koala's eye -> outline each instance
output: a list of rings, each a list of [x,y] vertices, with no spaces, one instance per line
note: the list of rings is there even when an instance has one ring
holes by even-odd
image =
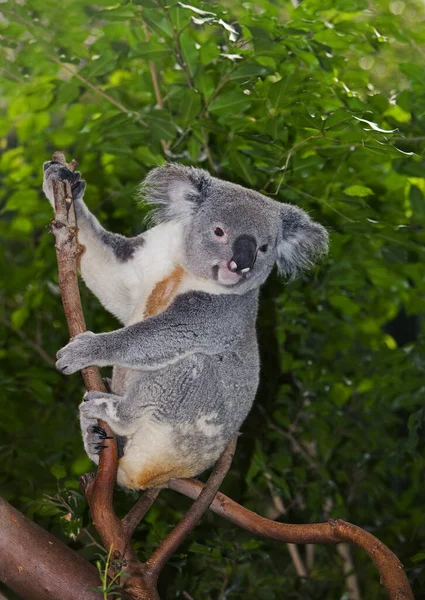
[[[264,253],[266,252],[268,248],[268,244],[263,244],[265,245],[260,246],[259,250]]]
[[[217,226],[214,230],[214,234],[218,237],[222,237],[226,234],[225,233],[222,228],[218,227]]]

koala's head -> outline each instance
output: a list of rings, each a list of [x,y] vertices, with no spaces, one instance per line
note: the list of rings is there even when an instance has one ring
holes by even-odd
[[[150,172],[142,186],[142,192],[148,202],[158,207],[154,214],[154,222],[179,221],[184,225],[184,268],[201,277],[214,280],[234,293],[243,293],[262,284],[270,273],[275,262],[282,274],[291,279],[301,271],[310,268],[328,249],[328,235],[326,229],[314,221],[300,208],[272,200],[259,193],[213,177],[206,171],[173,163],[169,163]]]

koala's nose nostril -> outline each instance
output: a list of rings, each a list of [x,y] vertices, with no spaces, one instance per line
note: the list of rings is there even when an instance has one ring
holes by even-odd
[[[231,260],[228,266],[229,270],[233,272],[237,271],[238,267],[238,266],[235,261]]]
[[[252,269],[250,267],[246,267],[248,268],[241,269],[241,273],[243,273],[243,274],[248,272]]]

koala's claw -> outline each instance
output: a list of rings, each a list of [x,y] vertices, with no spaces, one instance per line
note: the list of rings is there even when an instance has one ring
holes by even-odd
[[[87,428],[85,436],[86,443],[91,450],[92,454],[100,454],[104,449],[110,447],[103,442],[108,439],[114,439],[110,436],[107,436],[104,429],[97,425],[92,425]]]
[[[109,439],[113,439],[113,436],[108,436],[105,431],[104,429],[97,425],[93,425],[95,426],[92,426],[92,432],[98,435],[103,440]]]
[[[95,449],[99,454],[103,449],[108,448],[108,445],[97,444],[95,447]]]
[[[63,181],[69,181],[71,185],[73,200],[76,201],[82,198],[86,187],[86,183],[82,178],[81,172],[77,171],[73,172],[61,164],[55,161],[48,161],[43,164],[44,174],[44,180],[43,189],[46,195],[52,203],[52,186],[51,182],[54,180]]]

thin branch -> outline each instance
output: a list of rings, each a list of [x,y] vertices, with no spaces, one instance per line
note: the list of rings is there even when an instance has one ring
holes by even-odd
[[[151,75],[152,83],[157,104],[158,108],[162,110],[164,107],[164,102],[161,96],[159,84],[159,80],[154,61],[149,60],[148,64]],[[150,40],[150,33],[148,28],[146,24],[142,19],[142,23],[145,34],[146,40],[148,43]],[[168,151],[169,146],[169,142],[162,139],[161,143],[164,153]]]
[[[201,129],[201,133],[204,144],[204,146],[209,165],[212,172],[216,174],[217,170],[214,163],[211,151],[209,146],[208,141],[207,135],[204,128],[202,126]]]
[[[316,548],[316,544],[306,544],[306,565],[309,572],[311,572],[313,568],[315,559]]]
[[[148,63],[151,75],[154,91],[158,107],[163,110],[164,104],[160,92],[158,77],[155,66],[155,63],[150,59]],[[143,27],[147,43],[150,42],[150,34],[146,24],[142,19]]]
[[[3,325],[9,329],[17,335],[29,346],[38,353],[41,358],[50,365],[54,367],[56,360],[51,356],[36,342],[28,337],[24,332],[19,329],[14,328],[12,324],[8,320],[3,317],[0,317],[0,321]]]
[[[337,550],[341,557],[343,561],[343,566],[344,574],[346,578],[346,583],[348,594],[349,600],[361,600],[360,590],[359,589],[358,581],[352,556],[351,549],[348,543],[341,543],[337,545]]]
[[[130,540],[137,526],[154,503],[160,492],[159,488],[147,489],[122,520],[122,523],[126,537]]]
[[[2,67],[2,70],[7,77],[19,83],[25,83],[25,79],[21,78],[8,70],[4,67]]]
[[[295,543],[286,543],[287,547],[296,572],[299,577],[306,578],[308,577],[308,570]],[[276,511],[276,515],[274,519],[287,514],[287,511],[280,496],[276,492],[273,487],[270,473],[265,472],[267,483]]]
[[[186,514],[173,530],[161,543],[147,562],[147,565],[154,577],[157,578],[161,570],[172,555],[199,521],[204,513],[208,508],[216,495],[218,489],[230,468],[236,446],[237,440],[235,437],[229,444],[217,462],[206,484],[201,486],[199,495],[197,494],[196,499]]]
[[[137,111],[132,111],[128,109],[122,104],[114,98],[105,92],[99,87],[90,82],[90,81],[75,70],[68,66],[66,63],[62,62],[52,55],[46,52],[48,59],[62,67],[82,82],[96,93],[101,96],[115,106],[122,112],[130,116],[135,116],[135,120],[140,124],[148,128],[147,122],[142,119],[139,115]]]
[[[326,523],[306,524],[287,524],[274,522],[255,513],[243,507],[226,496],[218,492],[210,506],[212,511],[252,533],[257,535],[287,543],[332,544],[347,542],[364,550],[375,563],[380,573],[380,581],[387,591],[389,600],[415,600],[402,565],[398,559],[391,550],[370,533],[352,524],[339,519],[331,520]],[[168,487],[189,497],[195,499],[200,495],[204,486],[201,482],[191,479],[176,479],[169,482]]]

